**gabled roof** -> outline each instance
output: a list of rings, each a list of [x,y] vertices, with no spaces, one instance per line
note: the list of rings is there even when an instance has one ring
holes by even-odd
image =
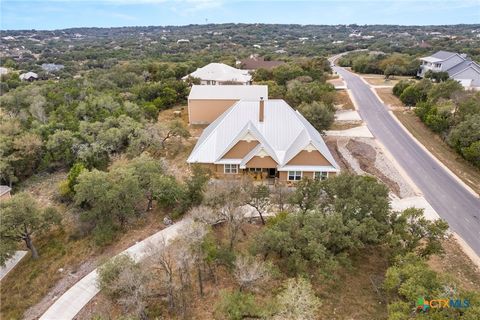
[[[332,165],[335,170],[339,168],[318,131],[297,111],[291,108],[285,101],[274,99],[264,101],[264,122],[259,122],[259,101],[249,101],[241,100],[235,104],[205,129],[188,159],[187,163],[215,163],[243,137],[248,133],[257,139],[260,143],[244,159],[252,157],[262,149],[276,161],[281,168],[297,154],[308,146],[313,145]]]
[[[262,97],[264,100],[268,99],[268,85],[247,85],[249,86],[241,85],[194,85],[191,90],[188,99],[226,100],[258,100]]]
[[[38,78],[38,75],[36,73],[32,72],[26,72],[28,73],[24,73],[19,76],[19,79],[22,80],[28,79],[31,78],[36,78],[34,79]]]
[[[211,63],[198,69],[190,74],[182,78],[187,80],[188,76],[205,80],[224,81],[222,82],[228,81],[245,83],[251,81],[252,77],[247,70],[242,70],[234,68],[225,64],[219,63]]]
[[[480,72],[480,65],[475,62],[471,60],[466,60],[458,64],[447,70],[449,76],[453,76],[458,73],[470,67],[471,67],[477,71],[479,74]]]
[[[439,61],[443,61],[451,57],[452,56],[458,54],[454,52],[444,51],[439,51],[430,56],[431,57],[436,58],[441,60]]]

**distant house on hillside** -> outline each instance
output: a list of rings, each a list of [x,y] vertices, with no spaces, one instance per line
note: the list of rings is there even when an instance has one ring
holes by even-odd
[[[189,124],[210,124],[234,104],[240,100],[253,100],[268,99],[268,86],[264,85],[251,85],[247,86],[239,85],[194,85],[191,90],[188,99],[188,106]]]
[[[196,78],[200,79],[200,84],[205,85],[218,85],[231,84],[246,85],[250,85],[252,81],[252,77],[247,70],[242,70],[234,68],[225,64],[219,63],[211,63],[198,69],[190,74],[181,79],[186,80],[190,77]]]
[[[209,169],[219,178],[240,178],[245,175],[250,175],[256,180],[266,180],[270,182],[296,182],[306,177],[314,179],[325,179],[338,173],[340,169],[319,133],[299,112],[294,110],[283,100],[240,101],[236,103],[205,129],[187,160],[188,164],[199,164]]]
[[[11,196],[10,191],[11,193],[11,188],[8,186],[4,185],[0,185],[0,201],[10,198]]]
[[[242,69],[251,70],[256,70],[261,68],[264,69],[272,69],[285,63],[286,62],[280,61],[270,61],[266,60],[262,57],[251,55],[249,58],[241,60],[242,61],[237,62],[237,66]]]
[[[60,64],[49,63],[45,63],[41,65],[42,70],[46,71],[47,72],[57,72],[63,69],[64,67],[64,65]]]
[[[426,72],[430,70],[433,72],[447,72],[450,78],[459,81],[465,88],[480,88],[480,65],[468,58],[466,54],[461,54],[453,52],[443,51],[439,51],[430,56],[421,58],[420,59],[422,63],[416,76],[424,77]]]
[[[20,74],[19,79],[23,81],[33,81],[38,80],[38,74],[37,74],[33,72],[28,72],[26,73]]]

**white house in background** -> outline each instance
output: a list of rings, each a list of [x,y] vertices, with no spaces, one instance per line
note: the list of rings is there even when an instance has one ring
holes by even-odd
[[[38,80],[38,74],[37,74],[33,72],[28,72],[26,73],[20,74],[19,79],[23,81],[31,81]]]
[[[219,63],[211,63],[201,68],[200,68],[188,75],[183,77],[182,79],[185,80],[190,77],[197,78],[201,80],[200,85],[214,85],[231,84],[246,85],[250,85],[252,81],[252,77],[247,70],[242,70],[234,68],[225,64]]]
[[[420,77],[424,77],[425,73],[430,70],[433,72],[447,72],[450,78],[459,81],[465,88],[480,88],[480,65],[468,58],[466,54],[460,54],[453,52],[443,51],[439,51],[431,56],[420,58],[421,62],[420,69],[416,75]]]
[[[268,86],[264,85],[251,85],[247,86],[241,85],[193,85],[188,98],[188,115],[190,124],[210,124],[234,104],[240,100],[253,100],[258,101],[262,99],[264,100],[268,100]]]

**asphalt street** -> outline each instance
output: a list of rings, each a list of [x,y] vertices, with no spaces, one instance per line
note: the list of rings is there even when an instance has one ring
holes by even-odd
[[[334,70],[341,75],[356,100],[360,115],[372,133],[388,150],[421,191],[426,199],[441,217],[449,223],[451,230],[460,235],[480,257],[480,200],[471,193],[445,170],[410,137],[392,117],[389,113],[387,108],[358,76],[338,66],[333,66]]]

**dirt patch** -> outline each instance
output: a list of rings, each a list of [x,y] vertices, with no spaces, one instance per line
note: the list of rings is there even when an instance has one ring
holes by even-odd
[[[394,95],[391,88],[377,88],[375,89],[377,93],[387,107],[392,110],[404,110],[405,108],[404,104],[401,102],[399,98]]]
[[[453,276],[455,281],[462,289],[470,291],[477,291],[480,287],[480,270],[468,257],[463,251],[459,243],[451,235],[447,240],[443,241],[442,245],[445,251],[444,256],[435,256],[431,257],[428,263],[433,270],[442,274],[448,274],[449,276]]]
[[[342,170],[353,173],[354,171],[347,161],[343,156],[339,149],[337,142],[338,137],[326,136],[324,140],[333,157]]]
[[[366,172],[377,177],[384,183],[398,196],[400,196],[400,188],[398,184],[387,176],[375,166],[377,154],[376,150],[370,145],[359,141],[350,140],[347,144],[346,147],[356,159],[357,159],[361,169]]]
[[[350,110],[355,110],[354,106],[346,90],[337,90],[335,93],[334,104],[337,109]]]
[[[360,120],[358,121],[336,121],[330,126],[329,130],[346,130],[357,127],[362,125],[363,122]]]

